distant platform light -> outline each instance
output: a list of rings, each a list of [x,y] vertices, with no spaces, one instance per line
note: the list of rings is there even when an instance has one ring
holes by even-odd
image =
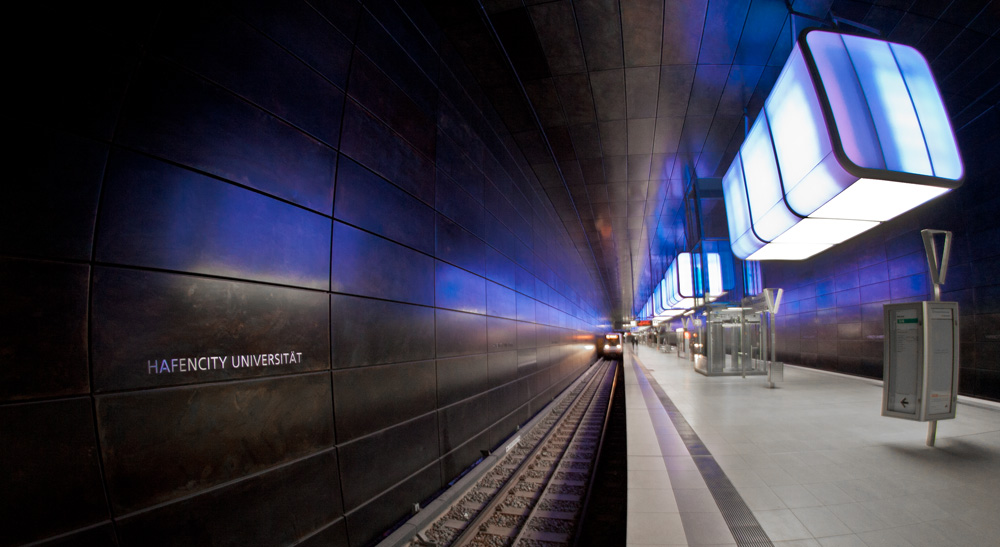
[[[661,283],[660,297],[662,308],[683,311],[694,306],[694,290],[692,265],[690,253],[680,253],[670,265]]]
[[[679,254],[669,266],[663,279],[653,291],[654,310],[659,310],[655,315],[660,318],[674,317],[695,306],[697,298],[713,299],[724,293],[721,258],[718,253],[693,254],[686,252]],[[696,290],[702,283],[695,284],[695,275],[700,277],[707,269],[707,291]]]
[[[881,40],[813,29],[801,34],[763,107],[722,181],[733,253],[745,260],[801,260],[815,255],[962,185],[964,170],[947,112],[924,56],[911,47]]]
[[[679,254],[670,265],[662,280],[656,284],[652,293],[639,314],[639,319],[666,319],[674,317],[695,306],[696,302],[695,298],[702,298],[711,301],[724,294],[729,289],[724,282],[722,256],[718,253],[706,253],[694,254],[685,252]],[[707,283],[707,291],[703,289],[705,283]],[[707,272],[707,280],[702,276]]]

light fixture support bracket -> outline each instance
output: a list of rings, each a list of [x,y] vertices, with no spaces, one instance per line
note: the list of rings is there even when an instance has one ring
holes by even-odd
[[[826,18],[820,17],[795,10],[792,5],[794,0],[785,0],[785,4],[790,18],[791,36],[793,45],[797,37],[795,19],[797,17],[825,25],[833,28],[839,30],[842,25],[850,26],[871,34],[881,37],[883,33],[877,28],[854,21],[836,15],[830,10]]]

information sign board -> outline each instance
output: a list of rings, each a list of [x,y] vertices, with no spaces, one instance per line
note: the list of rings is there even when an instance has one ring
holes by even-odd
[[[932,421],[955,418],[959,363],[958,334],[958,305],[954,302],[925,302],[884,305],[884,382],[882,415],[920,421]]]

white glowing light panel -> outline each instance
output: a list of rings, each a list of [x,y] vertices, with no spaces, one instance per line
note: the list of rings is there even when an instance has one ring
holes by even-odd
[[[912,47],[880,40],[813,29],[802,33],[758,117],[722,181],[733,253],[740,258],[750,260],[795,260],[808,258],[961,185],[964,169],[946,111],[926,60]]]
[[[695,306],[695,297],[714,297],[723,294],[723,280],[720,255],[716,253],[705,253],[705,268],[708,274],[708,289],[707,294],[696,294],[694,280],[695,273],[701,274],[701,267],[695,268],[693,261],[701,260],[701,256],[685,252],[678,255],[668,268],[664,278],[654,290],[653,299],[657,317],[670,317]]]
[[[664,319],[673,317],[695,306],[695,297],[707,296],[710,300],[725,293],[722,268],[722,256],[718,253],[706,253],[694,256],[690,253],[680,253],[669,267],[663,279],[656,286],[639,314],[639,319]],[[704,267],[708,274],[708,289],[706,294],[695,294],[694,276],[702,274],[701,267],[697,262],[704,256],[705,263]]]
[[[661,306],[665,309],[686,309],[694,306],[693,274],[690,253],[680,253],[674,261],[670,264],[664,277],[659,286],[660,290],[659,294],[661,302]]]

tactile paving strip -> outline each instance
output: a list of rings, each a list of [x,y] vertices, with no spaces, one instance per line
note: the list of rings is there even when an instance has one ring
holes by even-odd
[[[773,544],[745,502],[710,452],[687,421],[661,387],[652,377],[649,371],[638,359],[633,357],[664,408],[701,474],[738,546],[755,547],[773,546]]]

